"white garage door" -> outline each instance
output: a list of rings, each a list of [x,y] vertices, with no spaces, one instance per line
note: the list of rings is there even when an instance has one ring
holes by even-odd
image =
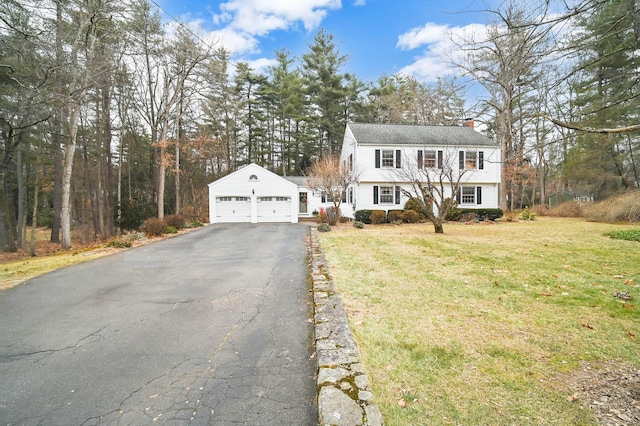
[[[218,196],[216,199],[216,217],[218,222],[251,222],[251,202],[250,197],[232,196]]]
[[[268,197],[258,197],[257,202],[257,206],[258,222],[291,222],[291,197],[278,197],[274,196],[272,197],[266,196]]]

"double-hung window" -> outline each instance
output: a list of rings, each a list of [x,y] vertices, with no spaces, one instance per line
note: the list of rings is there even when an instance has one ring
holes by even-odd
[[[394,187],[392,186],[380,186],[380,203],[383,204],[387,203],[390,204],[394,202]]]
[[[456,196],[456,200],[458,204],[465,205],[477,205],[482,204],[482,186],[463,186],[458,189]]]
[[[401,168],[401,150],[383,149],[375,149],[375,168]]]
[[[484,151],[467,150],[465,151],[459,151],[459,169],[464,170],[480,170],[484,169]]]
[[[434,168],[443,169],[443,150],[417,150],[417,164],[419,169],[425,168],[436,169]]]
[[[382,167],[393,167],[394,165],[394,151],[392,150],[382,150]]]

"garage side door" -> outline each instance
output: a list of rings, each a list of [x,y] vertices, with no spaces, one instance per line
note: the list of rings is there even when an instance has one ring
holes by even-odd
[[[270,197],[258,197],[257,206],[258,222],[291,222],[291,197],[275,197],[277,196]]]
[[[218,222],[251,222],[251,204],[250,197],[232,196],[218,196],[216,199],[216,217]]]

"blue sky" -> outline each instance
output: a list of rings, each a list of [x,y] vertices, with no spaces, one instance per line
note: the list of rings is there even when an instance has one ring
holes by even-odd
[[[384,73],[391,74],[403,72],[426,82],[434,81],[438,77],[451,77],[457,71],[446,64],[446,52],[451,49],[447,33],[452,31],[459,34],[482,31],[489,17],[481,11],[499,0],[298,0],[155,0],[164,11],[199,31],[211,43],[224,46],[232,52],[234,59],[249,62],[254,69],[261,71],[273,63],[274,52],[283,48],[298,57],[307,52],[309,44],[320,27],[332,34],[342,54],[348,55],[349,59],[344,71],[353,73],[365,81],[372,81]],[[161,12],[162,18],[171,22],[171,17]]]

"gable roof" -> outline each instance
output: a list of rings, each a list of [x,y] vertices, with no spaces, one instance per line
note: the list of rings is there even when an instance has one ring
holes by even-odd
[[[411,125],[383,124],[349,123],[348,127],[359,144],[391,145],[438,145],[445,146],[449,145],[462,146],[495,146],[496,142],[467,126],[433,126]]]
[[[265,181],[270,184],[277,183],[292,187],[296,186],[296,184],[270,171],[255,163],[251,163],[241,167],[235,171],[216,180],[208,184],[209,187],[213,187],[218,186],[227,182],[260,182],[265,183]]]

